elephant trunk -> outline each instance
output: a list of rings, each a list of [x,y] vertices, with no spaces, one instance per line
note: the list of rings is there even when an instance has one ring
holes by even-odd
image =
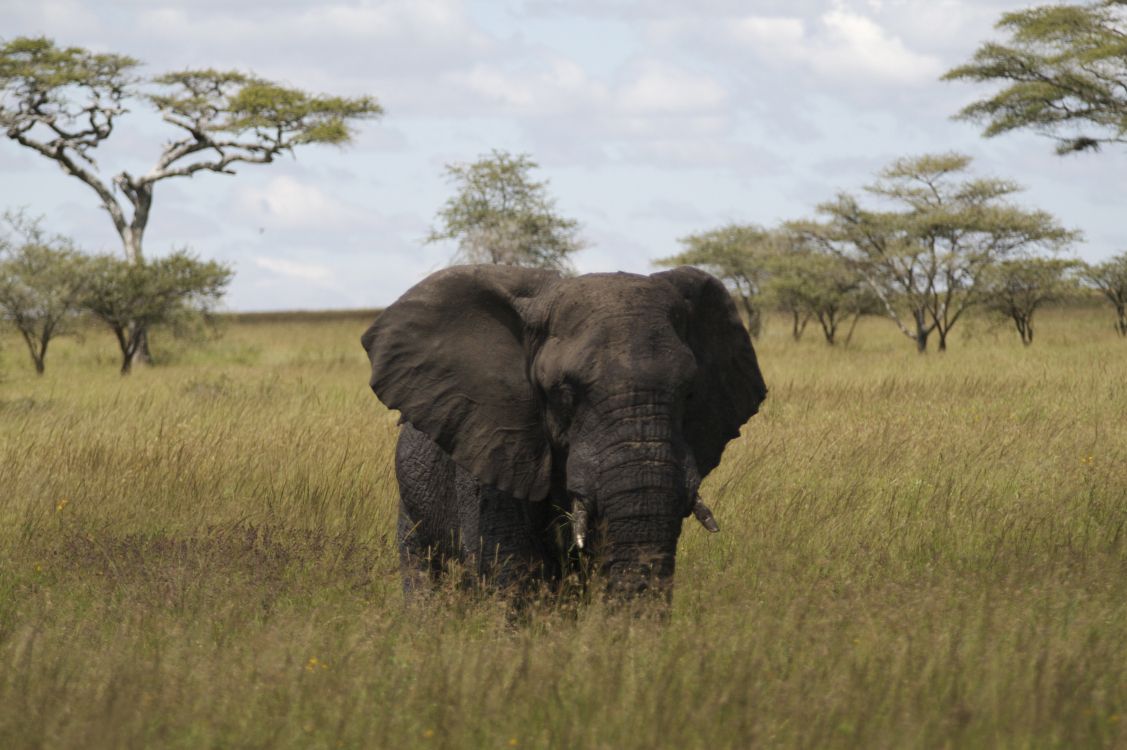
[[[680,516],[665,514],[658,516],[634,517],[609,517],[605,519],[606,542],[599,570],[605,581],[608,594],[622,598],[631,598],[652,592],[667,597],[671,596],[675,569],[676,547],[682,520]]]
[[[631,598],[649,592],[671,597],[677,544],[687,501],[683,467],[675,458],[672,441],[645,439],[624,442],[604,453],[597,512],[600,534],[600,569],[606,581],[608,593],[619,598]]]

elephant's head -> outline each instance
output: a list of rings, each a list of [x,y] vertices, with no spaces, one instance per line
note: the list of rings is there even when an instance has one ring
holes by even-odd
[[[657,582],[666,589],[671,583],[682,519],[694,512],[706,525],[716,525],[696,494],[701,480],[718,464],[724,447],[765,398],[766,390],[752,345],[725,287],[713,277],[689,266],[648,276],[618,273],[563,278],[552,272],[501,266],[469,266],[443,270],[422,281],[383,313],[362,339],[372,361],[371,388],[388,407],[400,410],[404,420],[426,434],[481,482],[531,502],[553,502],[571,511],[576,544],[596,548],[610,588],[629,595]]]

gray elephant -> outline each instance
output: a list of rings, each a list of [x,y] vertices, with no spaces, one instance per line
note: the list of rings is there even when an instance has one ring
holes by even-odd
[[[677,543],[684,518],[693,513],[711,532],[719,529],[697,492],[702,479],[718,465],[724,447],[757,410],[767,393],[753,347],[725,287],[711,275],[688,266],[647,276],[622,273],[562,277],[555,272],[503,266],[461,266],[438,271],[414,287],[382,313],[361,339],[372,363],[371,388],[385,405],[402,413],[395,465],[400,491],[398,538],[405,589],[409,592],[437,581],[447,560],[459,560],[474,578],[502,587],[560,579],[581,566],[600,571],[609,591],[628,597],[650,589],[670,596]]]

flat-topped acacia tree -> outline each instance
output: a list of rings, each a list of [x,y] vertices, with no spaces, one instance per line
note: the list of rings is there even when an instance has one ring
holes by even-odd
[[[984,123],[987,137],[1025,128],[1056,139],[1059,154],[1099,149],[1102,144],[1127,144],[1127,3],[1122,0],[1099,0],[1083,3],[1051,3],[1003,13],[995,28],[1009,35],[1007,40],[982,43],[970,61],[947,72],[942,79],[1001,85],[995,94],[968,104],[956,117]]]
[[[312,94],[240,72],[208,69],[179,71],[146,78],[137,74],[141,62],[126,55],[93,52],[79,47],[60,47],[48,38],[19,37],[0,44],[0,127],[8,138],[56,162],[64,172],[92,188],[110,216],[129,261],[143,263],[143,239],[151,211],[155,184],[163,180],[206,172],[233,174],[238,164],[266,164],[302,145],[316,143],[342,145],[351,141],[355,122],[380,116],[382,109],[372,96],[352,98]],[[108,179],[93,156],[98,146],[112,136],[117,119],[128,112],[127,104],[135,100],[155,109],[176,134],[165,144],[151,168],[141,175],[122,170]],[[147,359],[147,346],[140,346],[136,356]]]

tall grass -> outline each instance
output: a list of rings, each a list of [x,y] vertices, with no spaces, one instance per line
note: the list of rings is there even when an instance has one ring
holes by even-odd
[[[687,524],[681,541],[673,616],[666,625],[591,607],[538,606],[515,625],[502,601],[450,592],[421,608],[402,604],[393,536],[396,494],[392,462],[396,420],[371,395],[358,338],[366,322],[339,318],[234,321],[221,339],[167,355],[168,365],[119,378],[113,343],[96,331],[52,350],[45,378],[32,375],[14,339],[4,339],[0,389],[0,747],[347,747],[1017,747],[1115,746],[1127,741],[1127,349],[1096,310],[1043,313],[1036,345],[1025,351],[1010,331],[971,321],[945,355],[916,356],[909,342],[881,321],[863,322],[850,349],[829,349],[811,336],[796,345],[778,320],[757,347],[772,394],[702,490],[724,529],[714,536]]]

